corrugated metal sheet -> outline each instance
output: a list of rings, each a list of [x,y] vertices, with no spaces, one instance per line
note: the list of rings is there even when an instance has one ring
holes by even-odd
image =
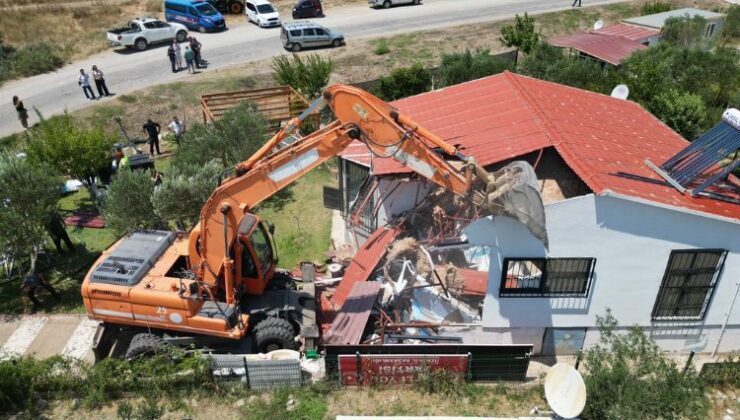
[[[334,320],[331,327],[325,336],[325,343],[330,344],[350,345],[359,344],[373,306],[375,304],[380,287],[380,282],[374,281],[368,282],[358,282],[354,284],[350,293]]]
[[[572,35],[560,37],[552,38],[547,41],[555,46],[572,48],[611,64],[618,65],[633,53],[648,47],[639,43],[620,36],[613,36],[594,33],[577,33]]]
[[[688,142],[636,103],[511,73],[503,73],[397,101],[393,104],[421,125],[454,144],[459,144],[485,166],[553,145],[569,167],[598,195],[608,191],[658,203],[740,220],[740,212],[735,204],[707,198],[686,196],[669,186],[644,164],[645,158],[655,162],[664,162],[685,147]],[[411,171],[389,159],[375,159],[376,175],[407,173]]]
[[[356,282],[365,282],[383,257],[387,250],[387,246],[400,234],[399,230],[392,228],[380,228],[371,234],[352,259],[340,283],[331,300],[334,308],[338,308],[342,306]]]
[[[596,31],[591,31],[594,33],[604,35],[617,36],[629,39],[633,41],[640,42],[644,41],[651,37],[660,35],[660,31],[653,29],[625,24],[620,23],[606,27]]]

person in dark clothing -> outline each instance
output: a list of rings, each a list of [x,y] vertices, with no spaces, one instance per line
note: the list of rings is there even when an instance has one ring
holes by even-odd
[[[17,96],[13,96],[13,104],[17,112],[18,118],[24,128],[28,130],[28,113],[22,101]]]
[[[204,67],[204,66],[201,59],[201,43],[194,37],[190,37],[189,42],[190,40],[190,47],[194,54],[194,56],[196,68],[201,69],[199,68]]]
[[[173,73],[177,73],[176,64],[176,56],[175,51],[172,45],[170,45],[167,51],[167,55],[171,63],[171,69]]]
[[[55,212],[49,219],[46,225],[46,229],[53,241],[58,252],[63,253],[61,244],[63,241],[70,253],[76,253],[73,243],[67,233],[64,222],[59,214]]]
[[[146,124],[144,124],[142,129],[148,136],[148,140],[150,148],[150,155],[154,156],[154,152],[155,148],[158,155],[161,155],[159,144],[159,134],[161,130],[160,124],[154,122],[150,119],[148,119]]]
[[[94,64],[92,67],[92,73],[95,84],[100,97],[106,96],[107,97],[112,96],[109,92],[105,81],[103,72]]]
[[[32,301],[34,306],[33,311],[35,312],[42,304],[35,295],[36,288],[40,286],[47,290],[57,301],[62,300],[58,294],[48,281],[43,273],[39,272],[31,271],[24,279],[20,288],[23,293],[22,299],[24,307],[24,314],[28,314],[30,310],[29,306]]]
[[[573,1],[572,7],[576,7],[576,4],[578,5],[577,7],[582,7],[581,2],[581,0],[574,0],[574,3]]]

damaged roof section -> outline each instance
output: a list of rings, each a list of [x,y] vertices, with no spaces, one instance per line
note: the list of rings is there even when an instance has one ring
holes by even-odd
[[[591,192],[601,195],[610,192],[674,207],[740,220],[737,204],[701,197],[693,197],[681,194],[650,169],[643,161],[664,162],[687,146],[688,142],[636,103],[507,72],[396,101],[392,104],[416,122],[451,144],[459,145],[463,153],[474,156],[481,165],[488,166],[553,146],[565,163],[585,184]],[[391,159],[378,159],[373,164],[373,174],[379,176],[411,173],[410,169]],[[370,165],[369,157],[363,162],[357,146],[349,150],[353,161]]]

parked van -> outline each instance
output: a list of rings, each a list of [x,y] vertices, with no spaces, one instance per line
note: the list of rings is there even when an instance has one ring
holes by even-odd
[[[221,30],[225,29],[226,27],[224,18],[213,5],[206,1],[196,0],[165,0],[164,4],[165,8],[165,17],[167,21],[176,22],[180,23],[191,29],[197,30],[201,32]]]
[[[299,0],[294,6],[292,10],[292,15],[293,19],[309,18],[320,17],[324,17],[322,5],[320,0]]]
[[[297,52],[304,48],[318,47],[327,46],[338,47],[344,44],[344,37],[342,33],[336,32],[315,23],[314,22],[290,22],[282,24],[281,33],[281,39],[283,47],[292,51]]]
[[[247,0],[245,3],[245,10],[248,20],[255,23],[260,27],[267,27],[280,26],[281,23],[279,18],[279,14],[277,10],[268,0]]]

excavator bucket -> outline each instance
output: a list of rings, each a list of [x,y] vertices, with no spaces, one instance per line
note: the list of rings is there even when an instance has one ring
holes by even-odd
[[[477,177],[485,184],[474,191],[474,202],[481,216],[496,215],[508,216],[516,219],[527,226],[531,233],[548,248],[548,240],[545,221],[544,207],[536,175],[532,166],[524,161],[514,161],[492,174],[487,173],[483,168],[478,166],[476,170]]]

